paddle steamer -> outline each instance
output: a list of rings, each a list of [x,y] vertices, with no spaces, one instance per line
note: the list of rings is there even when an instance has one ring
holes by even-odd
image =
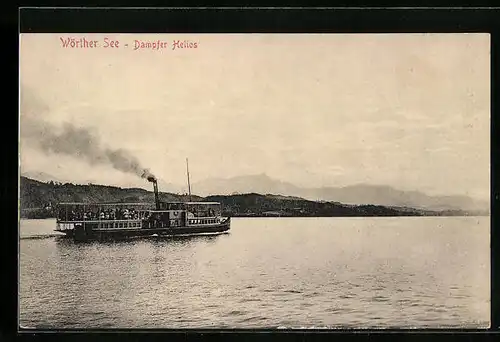
[[[230,217],[222,217],[221,203],[215,202],[162,202],[159,198],[157,180],[153,175],[148,174],[145,178],[153,184],[155,203],[59,203],[57,210],[56,231],[63,233],[77,241],[115,239],[155,235],[164,236],[224,233],[230,229]]]

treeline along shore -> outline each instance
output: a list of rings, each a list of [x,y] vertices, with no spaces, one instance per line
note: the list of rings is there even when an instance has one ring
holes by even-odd
[[[191,201],[214,201],[222,203],[223,216],[242,217],[340,217],[411,216],[488,216],[488,212],[456,210],[435,211],[415,208],[381,206],[382,205],[354,205],[323,201],[313,201],[300,198],[270,194],[252,194],[218,195],[204,197],[192,196]],[[56,205],[61,202],[106,203],[154,203],[154,192],[138,188],[122,188],[110,186],[89,184],[84,185],[68,183],[52,182],[42,182],[25,177],[20,178],[20,218],[31,219],[54,218]],[[169,193],[160,193],[160,199],[164,201],[186,201],[188,196]]]

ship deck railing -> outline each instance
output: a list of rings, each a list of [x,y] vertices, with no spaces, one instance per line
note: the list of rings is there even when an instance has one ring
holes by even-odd
[[[116,222],[120,223],[138,221],[142,221],[141,217],[136,219],[135,218],[133,219],[91,219],[85,220],[81,219],[75,220],[57,220],[57,223],[111,223]]]
[[[146,223],[145,225],[142,218],[136,219],[97,219],[85,220],[81,219],[73,220],[57,220],[56,222],[58,231],[63,231],[75,229],[75,225],[91,224],[96,226],[94,230],[138,229],[149,228]],[[187,221],[187,226],[203,226],[220,224],[223,219],[219,216],[215,216],[213,217],[201,217],[189,218]],[[150,228],[172,228],[179,227],[178,221],[172,220],[170,225],[163,222],[159,222],[154,226]]]
[[[101,203],[79,202],[60,202],[56,205],[61,206],[85,206],[89,207],[98,206],[144,206],[149,207],[154,206],[154,204],[146,202],[105,202]]]
[[[90,224],[98,226],[94,229],[100,230],[101,229],[138,229],[142,228],[142,219],[133,219],[113,220],[107,219],[109,220],[59,220],[56,222],[57,226],[56,230],[60,231],[71,230],[75,228],[75,225],[84,224]]]
[[[198,225],[217,224],[221,222],[220,217],[197,217],[195,218],[189,218],[188,220],[188,224],[189,226]]]

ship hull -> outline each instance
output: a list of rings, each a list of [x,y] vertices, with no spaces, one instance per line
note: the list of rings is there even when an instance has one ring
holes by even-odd
[[[211,225],[189,226],[170,228],[153,228],[147,229],[143,228],[131,229],[95,229],[91,226],[81,225],[76,225],[74,229],[66,230],[56,230],[65,233],[67,237],[69,237],[76,241],[107,240],[119,240],[131,238],[143,237],[156,235],[159,236],[174,236],[193,235],[216,234],[224,233],[230,231],[230,221],[229,219],[219,224]]]

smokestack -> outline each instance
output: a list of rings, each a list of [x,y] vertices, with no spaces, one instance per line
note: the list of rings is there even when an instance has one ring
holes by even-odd
[[[141,177],[147,179],[148,181],[153,183],[154,194],[155,198],[155,202],[156,210],[160,210],[160,204],[158,191],[157,180],[155,176],[148,171],[150,170],[145,169],[142,174]]]
[[[154,189],[155,201],[156,210],[160,210],[160,205],[158,192],[157,181],[156,179],[151,180],[151,181],[153,184]]]

